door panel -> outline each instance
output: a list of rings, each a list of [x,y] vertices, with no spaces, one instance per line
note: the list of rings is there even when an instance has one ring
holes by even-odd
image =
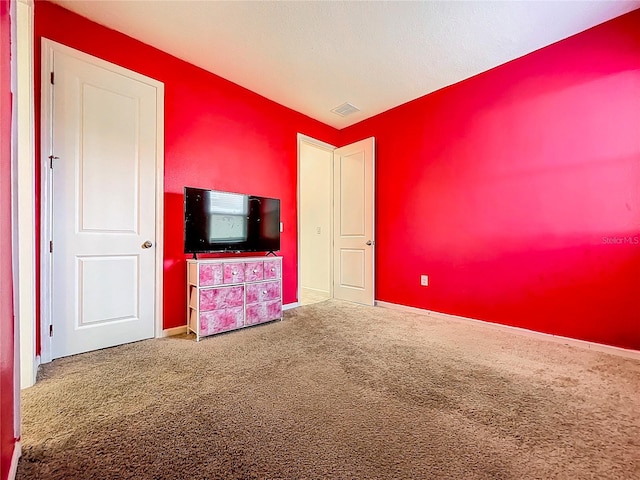
[[[140,169],[139,160],[136,154],[139,142],[136,134],[137,126],[137,103],[135,98],[98,88],[93,85],[84,84],[82,95],[81,133],[79,163],[79,178],[82,200],[78,205],[82,210],[82,231],[92,230],[98,232],[121,232],[138,233],[139,227],[137,219],[138,208],[137,201],[139,196],[138,179]],[[105,208],[105,199],[109,200],[109,208]]]
[[[374,274],[374,168],[375,162],[373,137],[335,150],[334,157],[334,298],[370,305],[374,305]]]
[[[340,200],[340,233],[342,237],[353,236],[358,236],[362,237],[366,234],[365,229],[366,217],[365,213],[366,203],[366,188],[365,184],[366,176],[366,160],[364,157],[364,151],[359,150],[355,152],[340,156],[339,160],[340,164],[340,178],[339,182],[340,186],[339,196]]]
[[[361,249],[343,249],[340,251],[341,273],[340,284],[345,287],[352,287],[361,289],[365,289],[365,271],[366,259],[365,248]]]
[[[119,322],[125,320],[136,320],[138,316],[138,301],[136,293],[140,287],[137,282],[140,272],[138,257],[134,255],[123,255],[119,256],[77,257],[78,273],[78,309],[76,313],[78,321],[76,328],[81,328],[107,322]],[[93,288],[100,284],[109,285],[107,294],[107,289]]]
[[[52,271],[52,357],[55,358],[153,337],[155,332],[155,250],[141,247],[147,240],[155,244],[156,219],[155,190],[157,130],[157,87],[143,81],[133,71],[129,77],[117,66],[118,72],[92,62],[89,58],[53,50],[53,65],[55,76],[52,109],[52,150],[58,158],[54,161],[52,175],[52,232],[53,236]]]

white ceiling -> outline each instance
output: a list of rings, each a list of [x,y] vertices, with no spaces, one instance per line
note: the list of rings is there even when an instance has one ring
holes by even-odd
[[[249,2],[245,1],[53,0],[57,4],[108,27],[117,30],[232,81],[277,102],[334,127],[342,128],[521,56],[639,7],[640,0],[560,1],[473,1],[372,2],[366,1]],[[362,110],[343,118],[329,110],[348,101]]]

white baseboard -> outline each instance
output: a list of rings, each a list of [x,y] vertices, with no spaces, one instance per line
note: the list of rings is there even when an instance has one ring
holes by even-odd
[[[18,462],[21,455],[21,445],[20,441],[15,442],[10,468],[8,474],[8,480],[15,480],[17,472]]]
[[[33,376],[34,380],[37,379],[37,375],[39,367],[41,364],[41,359],[40,355],[37,355],[35,358],[34,365],[34,369]]]
[[[633,359],[640,360],[640,351],[602,344],[594,342],[565,337],[507,325],[439,312],[387,302],[380,301],[376,301],[375,305],[380,307],[410,312],[443,319],[469,323],[470,322],[487,327],[511,332],[526,336],[586,349]]]
[[[176,327],[165,329],[161,332],[161,336],[162,338],[172,336],[179,335],[183,334],[187,332],[187,326],[185,325],[183,326]]]
[[[298,302],[293,302],[295,303],[291,303],[283,305],[283,311],[289,310],[290,309],[295,308],[300,306],[300,303]]]
[[[322,294],[327,296],[328,298],[329,294],[329,291],[325,290],[308,287],[301,287],[301,290],[304,290],[310,292]]]
[[[31,363],[32,370],[31,374],[28,378],[25,376],[21,376],[21,380],[20,389],[23,390],[31,387],[36,384],[38,370],[41,363],[41,359],[38,354]]]

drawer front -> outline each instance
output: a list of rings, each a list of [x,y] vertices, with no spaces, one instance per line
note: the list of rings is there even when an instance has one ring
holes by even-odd
[[[243,308],[241,305],[240,307],[224,309],[208,312],[200,313],[200,335],[209,335],[235,329],[243,327],[244,323],[243,318]]]
[[[264,279],[277,279],[281,278],[281,260],[264,260]]]
[[[275,300],[273,301],[263,302],[251,305],[247,305],[245,325],[252,325],[282,318],[282,304],[280,300]]]
[[[280,282],[278,281],[272,281],[270,282],[264,282],[246,285],[246,303],[249,304],[271,300],[281,299]]]
[[[223,284],[239,283],[244,281],[244,263],[225,263],[223,271]]]
[[[223,264],[219,263],[214,264],[200,264],[199,273],[199,286],[208,286],[221,285],[223,282]]]
[[[200,304],[199,306],[201,311],[208,311],[242,306],[244,298],[244,286],[233,286],[231,287],[223,287],[202,289],[200,292]]]
[[[244,264],[244,282],[251,282],[261,280],[264,278],[264,271],[263,262],[248,262]]]

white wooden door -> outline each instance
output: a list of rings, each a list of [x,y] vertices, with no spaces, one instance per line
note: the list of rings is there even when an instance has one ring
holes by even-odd
[[[52,161],[52,297],[51,301],[52,357],[56,358],[153,337],[155,332],[155,276],[156,210],[157,88],[133,72],[129,72],[85,55],[53,49],[51,61],[53,65],[51,146],[54,157]]]
[[[369,138],[338,149],[334,150],[334,298],[370,305],[374,304],[375,285],[374,258],[375,248],[374,229],[374,187],[375,145],[374,138]]]

